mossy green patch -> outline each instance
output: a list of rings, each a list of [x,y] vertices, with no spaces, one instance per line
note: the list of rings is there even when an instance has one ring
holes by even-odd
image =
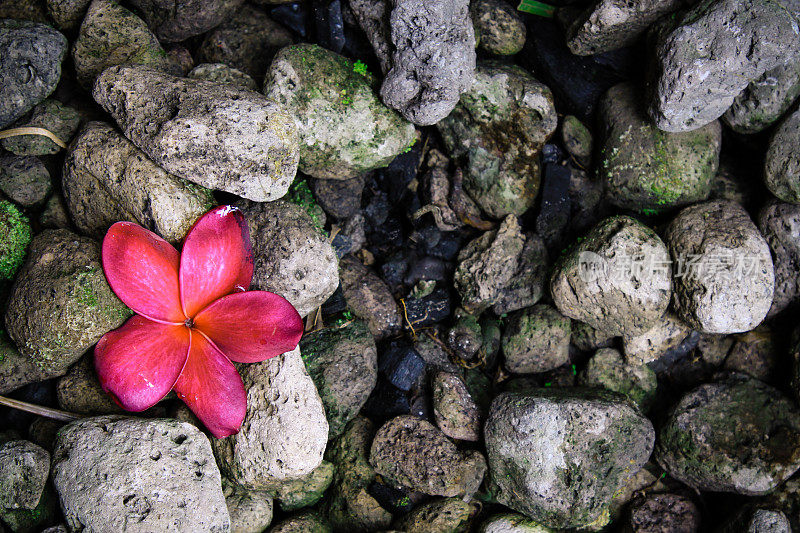
[[[11,203],[0,199],[0,279],[12,279],[22,264],[28,246],[32,237],[32,232],[29,220]]]

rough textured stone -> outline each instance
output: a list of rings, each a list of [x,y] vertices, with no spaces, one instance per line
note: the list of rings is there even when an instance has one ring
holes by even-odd
[[[0,128],[3,128],[22,116],[52,93],[61,78],[61,63],[67,51],[68,42],[63,35],[47,25],[33,22],[6,19],[0,21],[0,50],[4,50],[0,57]]]
[[[470,4],[470,12],[477,40],[479,41],[479,48],[490,53],[500,55],[512,55],[521,51],[525,43],[526,35],[526,28],[522,19],[513,6],[503,0],[479,0]]]
[[[298,158],[296,129],[291,118],[281,107],[255,92],[205,81],[174,77],[142,66],[110,67],[96,80],[93,93],[95,99],[112,115],[128,138],[166,171],[209,188],[222,190],[256,201],[267,201],[279,198],[285,194],[295,174]]]
[[[647,461],[653,448],[654,431],[651,423],[622,396],[607,391],[572,389],[538,389],[527,394],[501,393],[493,402],[485,428],[485,436],[491,477],[497,501],[550,527],[565,528],[594,525],[603,526],[603,516],[607,522],[607,508],[615,492]]]
[[[569,346],[571,334],[571,321],[551,306],[546,304],[539,304],[514,313],[508,317],[502,340],[502,348],[505,360],[505,368],[514,373],[537,373],[552,370],[569,362]]]
[[[315,198],[326,213],[338,219],[347,219],[356,215],[360,212],[362,195],[365,185],[365,176],[358,176],[348,180],[311,179],[309,184]]]
[[[172,243],[177,243],[184,237],[195,221],[216,204],[210,191],[169,174],[149,159],[145,154],[108,124],[100,122],[90,122],[81,131],[71,145],[65,160],[61,181],[65,199],[73,222],[82,233],[101,239],[112,224],[121,220],[134,222],[156,233]]]
[[[307,213],[301,208],[284,200],[265,203],[248,202],[243,200],[235,204],[243,213],[248,222],[253,247],[254,263],[254,272],[251,288],[274,292],[284,297],[295,306],[301,316],[305,316],[320,306],[334,293],[339,283],[337,257],[326,236],[317,229]]]
[[[57,381],[56,388],[57,401],[60,408],[73,413],[88,415],[113,414],[124,412],[102,388],[96,373],[94,365],[94,358],[92,353],[88,353],[72,366],[68,372]]]
[[[774,288],[774,273],[768,245],[740,204],[723,201],[713,201],[685,208],[670,222],[665,231],[665,240],[669,247],[673,262],[674,294],[674,307],[678,317],[695,330],[707,333],[733,333],[751,330],[763,320],[771,306]]]
[[[70,228],[71,222],[66,207],[65,202],[61,194],[56,192],[49,197],[40,215],[39,220],[40,224],[43,229],[49,229]]]
[[[663,16],[683,6],[683,0],[647,0],[636,2],[627,2],[623,0],[597,0],[579,14],[566,25],[566,32],[567,45],[573,54],[582,55],[594,55],[625,47],[634,44],[650,25]]]
[[[326,506],[326,514],[336,530],[360,531],[371,531],[387,529],[393,516],[379,504],[369,492],[369,488],[376,478],[375,472],[368,460],[369,449],[375,433],[374,425],[366,417],[358,416],[348,424],[343,434],[328,446],[325,456],[336,468],[330,496]]]
[[[247,412],[239,433],[223,439],[215,439],[212,444],[222,471],[233,481],[251,490],[266,490],[276,482],[299,478],[311,472],[321,464],[328,435],[328,427],[322,402],[303,364],[299,348],[260,363],[241,365],[240,372],[247,394]]]
[[[65,143],[69,142],[77,130],[80,122],[80,115],[76,110],[52,99],[47,99],[34,108],[30,118],[26,122],[17,125],[21,127],[37,127],[49,130]],[[21,135],[4,139],[0,143],[4,149],[18,155],[48,155],[58,153],[62,148],[46,137],[39,135]]]
[[[462,96],[452,113],[437,124],[445,144],[453,155],[464,160],[464,189],[488,216],[499,218],[512,213],[520,215],[532,206],[539,189],[540,173],[539,155],[543,145],[557,128],[557,119],[551,91],[522,68],[491,61],[481,63],[475,71],[475,80]]]
[[[631,507],[629,516],[625,524],[626,530],[632,533],[660,533],[664,532],[683,533],[696,533],[700,527],[701,515],[696,505],[690,499],[674,494],[650,494],[635,501]]]
[[[11,440],[0,445],[0,507],[7,509],[35,509],[38,505],[46,484],[50,469],[50,455],[46,450],[31,442],[23,440]]]
[[[400,330],[401,326],[401,316],[398,306],[387,285],[375,273],[368,269],[357,259],[351,256],[346,256],[339,262],[339,273],[343,295],[349,307],[355,315],[364,320],[373,336],[377,339],[382,339]]]
[[[344,430],[347,423],[357,415],[375,386],[377,379],[377,351],[373,337],[363,321],[356,319],[340,327],[333,326],[307,334],[301,340],[300,348],[309,373],[322,399],[329,425],[329,439],[339,436]]]
[[[800,468],[800,412],[793,402],[771,387],[751,378],[741,379],[732,378],[727,381],[702,385],[686,394],[672,410],[660,432],[656,458],[672,477],[700,490],[756,495],[769,492]]]
[[[392,47],[391,68],[386,74],[381,89],[381,97],[387,105],[399,111],[408,120],[419,125],[432,125],[447,116],[453,109],[462,93],[468,89],[472,81],[476,61],[474,32],[469,14],[468,0],[445,0],[431,3],[423,0],[394,0],[389,18],[389,35]]]
[[[677,133],[666,133],[655,127],[639,109],[640,98],[634,85],[626,83],[610,88],[599,104],[603,124],[602,166],[601,175],[604,180],[608,201],[621,208],[633,209],[648,214],[672,207],[686,205],[707,199],[711,191],[711,182],[717,172],[722,138],[721,126],[716,120],[694,131]]]
[[[469,312],[479,312],[499,302],[503,288],[510,283],[515,272],[525,243],[525,237],[521,232],[518,219],[513,215],[508,215],[497,230],[488,231],[462,248],[457,257],[458,266],[454,275],[454,284],[461,297],[463,307]]]
[[[723,366],[724,369],[745,374],[771,384],[779,375],[779,370],[782,366],[783,352],[778,347],[778,340],[775,336],[772,328],[765,324],[761,324],[753,330],[734,336],[734,342],[728,353]]]
[[[323,460],[321,464],[310,473],[297,479],[276,483],[270,490],[278,501],[283,511],[291,511],[315,505],[322,497],[332,482],[335,469],[332,463]]]
[[[392,419],[382,426],[376,434],[371,446],[370,461],[378,474],[391,483],[430,495],[450,497],[472,495],[479,487],[486,471],[486,461],[480,452],[474,451],[461,452],[443,433],[430,423],[411,415],[403,415]]]
[[[421,504],[401,519],[398,523],[400,530],[406,533],[457,533],[469,531],[471,519],[478,511],[478,506],[457,498],[445,498]]]
[[[391,0],[349,0],[348,4],[352,11],[355,19],[366,35],[381,65],[381,69],[384,74],[390,70],[392,59],[392,47],[390,41],[390,29],[389,14],[392,8]]]
[[[671,292],[669,268],[669,256],[665,245],[654,231],[630,217],[618,216],[603,220],[557,262],[550,283],[550,290],[556,307],[564,315],[583,322],[610,335],[627,335],[638,334],[653,326],[663,315],[669,303]]]
[[[89,5],[92,0],[46,0],[47,8],[47,12],[56,24],[59,29],[66,31],[74,30],[78,28]]]
[[[19,353],[15,346],[4,333],[0,333],[0,394],[5,394],[33,382],[42,381],[51,377],[50,373],[44,370],[40,367],[31,359]]]
[[[93,0],[88,9],[81,25],[79,34],[72,48],[72,55],[79,83],[89,90],[99,74],[108,67],[123,64],[135,64],[149,66],[156,69],[167,70],[171,65],[166,53],[144,22],[131,12],[112,0]]]
[[[500,316],[504,314],[534,305],[543,296],[549,265],[549,257],[543,240],[538,234],[528,234],[521,252],[519,256],[516,270],[509,281],[500,291],[499,300],[493,305],[492,309],[496,315]]]
[[[625,395],[646,412],[654,401],[657,387],[657,380],[656,373],[645,365],[626,363],[619,351],[612,348],[604,348],[597,351],[589,361],[579,377],[579,383],[584,386],[593,387],[601,387]]]
[[[30,222],[19,210],[15,205],[10,202],[0,199],[0,256],[0,280],[12,279],[22,264],[25,257],[32,233]]]
[[[771,137],[765,160],[764,179],[766,186],[775,196],[784,201],[800,205],[800,110],[796,110],[781,123]]]
[[[273,513],[273,499],[269,492],[248,490],[223,478],[223,488],[226,506],[230,517],[231,524],[230,533],[261,533],[272,523]]]
[[[52,187],[50,175],[43,162],[35,156],[6,156],[0,158],[0,191],[14,202],[24,207],[29,207],[43,204],[50,192]]]
[[[269,533],[332,533],[332,529],[328,523],[322,516],[315,512],[311,511],[289,517],[269,529]]]
[[[240,7],[244,0],[184,0],[177,2],[170,0],[131,0],[131,4],[138,10],[159,39],[168,42],[179,42],[193,36],[201,34],[218,25],[231,15]]]
[[[800,206],[778,202],[770,202],[762,208],[758,218],[758,227],[770,247],[773,261],[775,281],[775,289],[772,303],[768,316],[775,315],[800,298],[800,281],[796,275],[800,270]]]
[[[691,332],[691,328],[669,311],[650,328],[642,333],[623,337],[623,348],[627,362],[632,364],[643,365],[656,360],[666,352],[680,344]]]
[[[257,84],[255,80],[247,74],[237,69],[228,66],[222,63],[205,63],[195,66],[186,76],[190,78],[211,81],[217,83],[230,85],[254,91],[257,91]]]
[[[246,73],[256,80],[261,81],[277,50],[292,43],[292,34],[270,18],[262,11],[250,5],[245,4],[238,9],[234,15],[207,34],[200,48],[200,52],[206,61],[213,63],[223,63]]]
[[[433,413],[438,426],[445,435],[455,440],[478,441],[480,436],[481,428],[481,418],[480,409],[471,396],[464,381],[458,374],[439,371],[434,376],[432,380]]]
[[[592,351],[610,346],[613,340],[614,336],[594,328],[583,322],[577,321],[572,321],[572,328],[571,343],[581,351]]]
[[[791,10],[772,0],[722,0],[714,2],[700,2],[682,16],[663,25],[654,37],[656,62],[653,69],[652,94],[650,115],[660,129],[673,132],[696,129],[720,117],[747,86],[768,71],[800,53],[800,26]]]
[[[572,115],[567,115],[562,119],[561,126],[561,135],[564,146],[569,153],[574,158],[585,167],[591,163],[592,154],[594,146],[594,141],[591,130],[576,117]]]
[[[314,44],[299,44],[284,48],[276,55],[265,77],[264,94],[281,105],[296,119],[300,143],[300,171],[317,178],[332,179],[349,179],[372,169],[385,166],[417,140],[414,127],[394,111],[382,104],[374,90],[374,79],[362,62],[357,63]]]
[[[149,420],[108,416],[74,421],[59,432],[53,455],[53,480],[70,530],[105,531],[191,531],[226,532],[230,530],[230,521],[222,491],[220,475],[207,438],[191,424],[165,419]]]
[[[735,99],[733,103],[723,116],[725,123],[735,131],[746,134],[755,133],[762,131],[778,120],[789,108],[800,94],[800,57],[799,59],[776,67],[769,70],[756,80],[751,82]]]
[[[5,320],[9,335],[16,344],[21,354],[29,358],[51,375],[61,375],[107,332],[120,326],[131,314],[130,310],[114,295],[106,280],[101,267],[99,245],[93,240],[79,236],[67,230],[46,230],[35,237],[31,245],[27,261],[19,273],[10,295]]]
[[[480,526],[479,533],[555,533],[551,529],[537,523],[524,515],[515,513],[504,513],[496,515],[490,517]]]

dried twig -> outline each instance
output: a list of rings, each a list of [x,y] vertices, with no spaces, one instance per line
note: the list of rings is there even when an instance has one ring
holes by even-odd
[[[6,130],[0,131],[0,140],[7,138],[23,135],[38,135],[46,137],[63,149],[67,149],[67,144],[56,135],[50,131],[44,128],[27,126],[25,127],[12,128]]]
[[[76,414],[64,411],[40,406],[1,396],[0,397],[0,404],[9,407],[34,414],[52,419],[70,422],[82,418],[82,417]]]

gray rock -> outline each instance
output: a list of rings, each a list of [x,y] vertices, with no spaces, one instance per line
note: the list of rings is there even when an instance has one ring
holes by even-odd
[[[322,402],[303,364],[299,348],[260,363],[241,365],[239,369],[247,394],[247,411],[240,432],[224,439],[215,439],[212,443],[220,468],[232,481],[250,490],[267,490],[276,482],[300,478],[308,474],[321,464],[328,435],[328,427]]]
[[[335,465],[335,471],[333,483],[325,510],[329,519],[336,530],[374,531],[388,528],[393,516],[379,504],[369,492],[369,488],[376,478],[375,471],[368,462],[369,449],[375,433],[374,425],[366,417],[358,416],[350,422],[341,436],[331,442],[326,451],[325,457]]]
[[[33,420],[28,428],[28,436],[32,442],[48,450],[52,450],[54,445],[56,436],[58,432],[67,422],[42,417],[38,417]]]
[[[538,302],[544,293],[549,264],[549,256],[543,239],[538,234],[527,234],[524,246],[519,256],[516,270],[507,284],[500,290],[499,299],[492,309],[496,315],[500,316],[507,313],[531,306]]]
[[[377,432],[371,446],[370,461],[376,472],[390,483],[429,495],[450,497],[461,496],[471,496],[479,487],[486,471],[486,462],[480,451],[461,451],[438,429],[428,422],[411,415],[402,415],[389,420]]]
[[[503,0],[478,0],[470,3],[470,12],[479,48],[492,54],[501,55],[512,55],[521,51],[525,43],[527,33],[524,22],[513,6]]]
[[[567,24],[565,29],[567,45],[573,54],[585,56],[598,54],[633,45],[650,25],[663,16],[684,6],[683,0],[646,0],[638,2],[627,2],[620,0],[596,0]]]
[[[0,280],[12,280],[23,262],[31,239],[32,232],[30,222],[13,203],[0,199],[0,237]]]
[[[583,322],[610,335],[629,335],[641,333],[654,325],[663,315],[669,303],[671,292],[669,268],[669,256],[665,245],[654,231],[631,217],[618,216],[604,219],[556,263],[550,282],[550,289],[555,305],[563,315]]]
[[[301,316],[305,316],[323,304],[335,291],[339,283],[337,257],[326,236],[318,230],[306,212],[298,206],[283,200],[265,203],[257,203],[243,200],[236,203],[247,219],[253,246],[254,272],[251,288],[257,290],[267,290],[281,295],[294,305]]]
[[[40,368],[52,376],[63,375],[71,365],[105,333],[122,325],[132,312],[113,294],[106,280],[101,266],[99,245],[93,240],[79,236],[67,230],[46,230],[37,235],[31,244],[27,260],[17,277],[8,301],[5,322],[10,337],[16,344],[21,354],[35,362]]]
[[[284,107],[296,120],[300,144],[300,171],[317,178],[332,179],[349,179],[372,169],[385,166],[416,141],[415,127],[394,111],[382,104],[374,90],[374,78],[363,63],[357,63],[314,44],[298,44],[279,50],[267,72],[264,83],[264,94]]]
[[[69,228],[71,224],[64,200],[61,194],[57,192],[50,196],[45,205],[40,215],[39,221],[42,228],[48,229]]]
[[[254,79],[261,81],[277,50],[293,43],[292,33],[271,19],[263,11],[245,3],[230,18],[206,34],[205,38],[199,50],[202,57],[207,61],[213,63],[222,63],[246,73]]]
[[[616,491],[645,464],[653,449],[654,431],[651,423],[621,395],[605,391],[573,389],[539,389],[526,394],[504,393],[494,399],[485,428],[485,436],[491,476],[497,501],[550,527],[565,528],[604,524],[603,515]]]
[[[391,46],[391,68],[386,73],[381,90],[381,97],[387,105],[399,111],[408,120],[419,125],[432,125],[444,118],[453,110],[463,92],[468,90],[472,82],[476,61],[474,32],[469,13],[467,0],[444,0],[431,3],[423,0],[393,0],[389,21]]]
[[[722,0],[714,2],[701,2],[674,21],[667,21],[656,33],[650,114],[659,129],[672,132],[685,131],[699,128],[721,116],[747,86],[765,73],[800,53],[800,26],[792,12],[778,2],[770,0]]]
[[[218,25],[230,16],[243,4],[243,0],[183,0],[179,2],[173,2],[169,0],[131,0],[131,4],[140,12],[160,41],[178,42],[203,33]]]
[[[3,52],[0,56],[0,128],[7,126],[22,116],[46,98],[53,92],[61,77],[61,63],[67,51],[68,42],[63,35],[47,25],[33,22],[5,19],[0,21],[0,48]]]
[[[397,526],[399,530],[408,533],[457,533],[469,531],[472,517],[477,514],[478,508],[477,504],[466,502],[458,498],[443,498],[421,504],[399,520]]]
[[[42,161],[34,156],[6,156],[0,158],[0,191],[11,200],[24,207],[31,207],[44,203],[52,188],[50,174]]]
[[[4,18],[20,20],[28,20],[47,24],[50,23],[43,3],[36,0],[5,0],[0,3],[0,18]]]
[[[735,99],[731,106],[722,117],[726,124],[735,131],[746,134],[756,133],[762,131],[778,120],[789,108],[800,94],[800,59],[770,69],[759,78],[748,85]]]
[[[635,501],[630,508],[630,513],[625,523],[625,531],[632,533],[659,533],[663,532],[686,533],[696,533],[700,527],[701,515],[696,505],[688,498],[676,494],[662,493],[660,494],[650,494]]]
[[[512,213],[520,215],[532,206],[539,189],[540,175],[539,155],[543,145],[557,128],[557,119],[551,91],[522,68],[493,61],[480,63],[475,71],[474,81],[466,90],[452,113],[437,124],[445,145],[454,156],[464,159],[464,189],[488,216],[499,218]]]
[[[610,88],[599,104],[603,125],[602,166],[601,175],[604,181],[608,201],[621,208],[637,210],[647,215],[677,206],[683,206],[707,199],[711,191],[711,183],[717,172],[722,139],[721,125],[716,120],[692,132],[666,133],[655,127],[639,109],[640,100],[635,85],[624,83]]]
[[[10,509],[0,508],[0,523],[5,526],[14,533],[21,532],[19,533],[38,531],[42,530],[46,525],[54,523],[62,519],[61,515],[58,509],[58,500],[56,494],[49,484],[47,484],[39,500],[39,504],[33,509]]]
[[[50,455],[46,450],[31,442],[23,440],[11,440],[0,445],[0,507],[7,509],[35,509],[39,503],[49,475],[50,467]]]
[[[611,346],[614,336],[594,328],[583,322],[577,321],[572,321],[572,328],[571,343],[581,351],[594,351],[598,349]]]
[[[639,334],[623,336],[623,349],[627,362],[636,365],[643,365],[657,360],[669,350],[678,346],[693,330],[671,312],[668,312],[649,329]]]
[[[571,334],[571,320],[546,303],[537,305],[518,311],[509,316],[502,339],[502,348],[505,360],[505,368],[511,372],[520,374],[545,372],[561,366],[569,362],[569,346]]]
[[[115,414],[124,412],[103,389],[95,371],[93,354],[89,353],[80,359],[65,375],[58,379],[56,386],[56,395],[59,407],[69,412],[87,415]]]
[[[360,212],[362,195],[365,184],[365,176],[357,176],[347,180],[310,179],[309,183],[314,197],[325,212],[337,219],[347,219]]]
[[[62,189],[73,222],[82,233],[101,239],[112,224],[121,220],[134,222],[156,233],[172,243],[180,242],[197,219],[215,205],[211,192],[166,172],[152,161],[140,150],[108,124],[100,122],[90,122],[83,128],[69,148],[62,175]]]
[[[468,313],[459,307],[453,314],[454,324],[447,332],[446,343],[453,351],[456,357],[466,361],[470,361],[480,356],[480,352],[483,338],[481,327],[476,316]]]
[[[672,410],[660,431],[656,457],[658,461],[672,477],[700,490],[755,495],[768,493],[800,468],[800,412],[793,402],[771,387],[752,378],[732,379],[722,382],[702,385],[686,394]]]
[[[332,533],[332,529],[325,519],[317,513],[312,511],[308,511],[301,514],[295,515],[285,519],[269,529],[269,533]]]
[[[481,429],[481,414],[479,408],[471,396],[462,378],[456,373],[438,371],[433,377],[432,382],[433,412],[437,425],[445,435],[453,439],[475,442],[479,440]]]
[[[655,398],[657,386],[657,377],[655,372],[644,364],[633,364],[625,362],[620,352],[612,348],[602,348],[595,353],[579,376],[579,383],[584,386],[591,387],[600,387],[623,394],[636,404],[644,412],[648,411]]]
[[[578,163],[585,167],[590,166],[594,145],[593,137],[591,132],[578,118],[573,115],[566,115],[561,122],[561,135],[564,146],[571,156],[576,159]]]
[[[796,110],[781,123],[771,137],[765,160],[764,179],[767,188],[778,198],[788,203],[800,204],[800,163],[800,110]]]
[[[764,206],[759,214],[757,223],[760,231],[766,240],[771,250],[774,268],[775,284],[773,300],[768,316],[772,316],[787,308],[792,303],[800,299],[800,281],[797,277],[797,273],[800,269],[800,206],[773,201]]]
[[[230,530],[230,521],[222,491],[220,475],[207,438],[195,427],[186,423],[165,419],[149,420],[107,416],[80,420],[70,424],[59,432],[53,455],[53,480],[68,526],[72,530],[105,531],[191,531],[226,532]]]
[[[320,501],[331,484],[334,476],[335,468],[333,464],[327,461],[323,460],[321,464],[310,473],[300,478],[276,483],[270,490],[280,504],[281,509],[286,512],[312,506]]]
[[[256,92],[257,88],[257,84],[255,80],[247,74],[237,69],[228,66],[222,63],[204,63],[196,66],[188,73],[187,77],[194,79],[205,80],[251,90]]]
[[[541,525],[525,516],[521,514],[513,513],[504,513],[493,515],[480,525],[479,533],[554,533],[554,530]]]
[[[768,245],[740,204],[723,201],[712,201],[683,209],[667,226],[664,236],[673,259],[674,308],[679,318],[694,329],[706,333],[735,333],[751,330],[763,320],[771,306],[774,288],[774,273]]]
[[[355,319],[339,327],[334,325],[305,335],[301,340],[300,347],[308,371],[322,399],[329,425],[329,439],[339,436],[344,430],[347,423],[357,415],[377,383],[377,351],[374,340],[366,324],[362,320]]]
[[[46,0],[47,10],[48,13],[59,29],[66,31],[74,30],[78,28],[89,5],[92,0]]]
[[[77,130],[80,123],[80,115],[76,110],[52,99],[47,99],[34,108],[30,118],[17,126],[22,127],[34,127],[43,128],[53,133],[65,143],[68,143]],[[0,143],[4,149],[14,154],[23,156],[32,155],[48,155],[55,154],[62,148],[45,136],[39,135],[20,135],[3,139]]]
[[[109,68],[98,77],[93,90],[94,98],[112,115],[128,138],[166,171],[209,188],[223,190],[256,201],[267,201],[279,198],[285,194],[295,174],[298,158],[296,129],[290,116],[277,104],[254,92],[204,81],[174,77],[142,66],[124,66]]]
[[[778,510],[756,509],[745,513],[740,522],[733,527],[731,531],[738,531],[750,533],[791,533],[792,529],[790,521],[784,513]]]
[[[777,339],[772,329],[767,324],[762,324],[751,331],[734,336],[734,342],[728,353],[723,366],[725,370],[742,373],[770,384],[779,377],[778,371],[782,366],[783,352],[778,347]]]
[[[81,25],[79,34],[72,48],[72,55],[78,80],[84,88],[91,89],[96,78],[108,67],[124,64],[144,65],[161,70],[168,70],[172,65],[156,37],[148,28],[145,22],[113,0],[93,0],[88,9]]]
[[[262,533],[271,524],[273,516],[273,499],[269,492],[248,490],[223,478],[223,488],[226,506],[229,514],[231,523],[230,533]]]
[[[33,382],[42,381],[51,377],[50,373],[44,370],[29,358],[20,354],[14,345],[3,332],[0,335],[0,360],[2,363],[0,366],[0,394],[5,394]]]
[[[458,266],[454,275],[454,284],[462,299],[462,305],[467,311],[478,313],[491,306],[500,303],[503,289],[511,282],[516,271],[525,242],[525,238],[521,231],[517,217],[513,215],[508,215],[497,230],[488,231],[462,248],[457,257]]]
[[[366,35],[378,59],[384,74],[390,70],[392,58],[392,46],[390,42],[389,14],[392,8],[391,0],[349,0],[348,4],[358,24]]]
[[[398,306],[385,282],[353,256],[346,256],[339,262],[339,270],[342,292],[348,306],[355,315],[366,322],[369,330],[376,339],[382,339],[401,330],[401,316]]]

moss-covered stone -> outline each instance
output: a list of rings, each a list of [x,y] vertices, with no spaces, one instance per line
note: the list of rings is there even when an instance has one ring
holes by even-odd
[[[470,4],[470,15],[474,26],[479,48],[493,54],[502,55],[512,55],[521,51],[525,43],[526,37],[526,27],[521,17],[516,11],[513,6],[504,0],[479,0]]]
[[[502,339],[502,347],[505,358],[505,367],[512,373],[537,373],[555,369],[569,361],[569,346],[571,334],[571,321],[550,305],[538,304],[532,307],[510,314]]]
[[[58,500],[55,493],[52,488],[48,484],[43,492],[38,504],[34,509],[6,509],[0,508],[0,520],[14,533],[32,533],[40,531],[45,527],[56,522],[59,516],[58,507]]]
[[[477,514],[478,506],[474,503],[469,503],[457,498],[444,498],[425,503],[417,507],[398,522],[398,529],[407,533],[464,533],[469,531],[472,518]]]
[[[11,203],[0,199],[0,237],[0,280],[12,279],[21,265],[32,236],[32,232],[29,220]]]
[[[416,141],[415,127],[381,102],[375,91],[375,78],[353,61],[316,45],[300,44],[286,47],[279,51],[266,75],[264,86],[265,95],[283,105],[297,121],[300,140],[300,170],[313,177],[329,179],[349,179],[363,172],[388,165],[395,157]]]
[[[321,499],[333,480],[335,468],[333,464],[324,460],[320,465],[309,474],[301,478],[279,483],[274,488],[269,490],[278,501],[283,511],[291,511],[314,505]]]
[[[50,175],[45,165],[37,156],[7,156],[0,158],[0,191],[10,200],[24,208],[33,207],[44,203],[52,188]]]
[[[640,407],[643,411],[647,411],[655,398],[657,386],[657,378],[655,372],[645,365],[636,365],[626,364],[621,354],[613,348],[605,348],[597,351],[587,364],[580,377],[580,381],[582,385],[593,387],[600,387],[623,394],[629,398]]]

